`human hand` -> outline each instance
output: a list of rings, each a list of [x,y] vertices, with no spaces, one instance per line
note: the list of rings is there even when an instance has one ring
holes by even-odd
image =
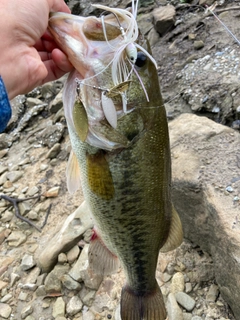
[[[48,24],[49,13],[52,11],[58,12],[59,11],[70,13],[69,9],[63,0],[1,0],[0,5],[0,50],[1,54],[0,65],[0,74],[4,81],[10,99],[19,94],[26,93],[38,86],[50,81],[55,80],[71,70],[72,66],[68,60],[66,55],[58,48],[51,35],[46,31]]]

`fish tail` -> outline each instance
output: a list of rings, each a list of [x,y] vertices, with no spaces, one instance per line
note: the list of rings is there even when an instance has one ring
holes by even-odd
[[[162,294],[160,288],[156,283],[156,288],[150,292],[146,294],[140,295],[135,292],[128,286],[122,288],[120,308],[121,316],[121,320],[165,320],[167,316]]]

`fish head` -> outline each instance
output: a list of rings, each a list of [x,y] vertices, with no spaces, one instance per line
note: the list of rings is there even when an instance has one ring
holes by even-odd
[[[116,130],[118,126],[118,120],[133,110],[154,101],[158,93],[158,80],[155,61],[150,54],[150,48],[147,42],[139,33],[136,19],[129,10],[110,8],[100,5],[94,5],[100,9],[110,12],[107,16],[103,15],[99,18],[92,16],[86,18],[65,13],[52,13],[49,22],[49,29],[58,45],[67,55],[75,69],[70,75],[65,86],[63,98],[66,118],[69,125],[76,129],[74,122],[74,114],[80,114],[74,111],[75,100],[81,101],[81,105],[86,112],[86,116],[80,118],[88,122],[87,142],[96,147],[108,150],[126,146],[126,139]]]
[[[112,57],[113,53],[112,47],[116,47],[116,44],[121,33],[118,26],[108,23],[108,18],[104,19],[104,23],[99,19],[93,16],[87,17],[83,17],[60,12],[50,14],[48,29],[53,36],[58,45],[67,55],[69,60],[82,77],[85,79],[103,70]],[[104,32],[106,32],[107,38],[107,42],[106,40]]]

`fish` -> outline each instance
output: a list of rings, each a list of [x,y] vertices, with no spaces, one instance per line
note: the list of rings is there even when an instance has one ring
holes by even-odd
[[[160,90],[156,63],[153,57],[148,42],[140,32],[136,21],[137,4],[132,0],[132,10],[113,8],[101,5],[94,6],[103,12],[99,17],[92,16],[84,17],[63,13],[52,13],[49,19],[49,30],[61,49],[65,52],[74,68],[69,75],[64,87],[63,102],[72,148],[67,174],[67,184],[70,192],[75,192],[81,184],[85,201],[91,212],[95,225],[88,252],[89,268],[96,273],[107,275],[117,271],[120,264],[124,271],[126,282],[121,291],[120,312],[122,320],[165,320],[167,315],[162,293],[156,279],[156,274],[159,252],[167,252],[176,248],[181,244],[183,237],[181,221],[171,201],[171,159],[168,126],[166,112]]]

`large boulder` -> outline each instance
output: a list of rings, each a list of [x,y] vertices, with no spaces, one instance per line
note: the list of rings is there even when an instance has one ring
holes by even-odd
[[[222,295],[232,309],[236,319],[240,319],[240,205],[240,134],[232,129],[214,122],[206,118],[190,114],[183,114],[169,123],[172,157],[173,179],[173,202],[181,218],[185,237],[201,247],[211,255],[215,266],[215,276]]]

